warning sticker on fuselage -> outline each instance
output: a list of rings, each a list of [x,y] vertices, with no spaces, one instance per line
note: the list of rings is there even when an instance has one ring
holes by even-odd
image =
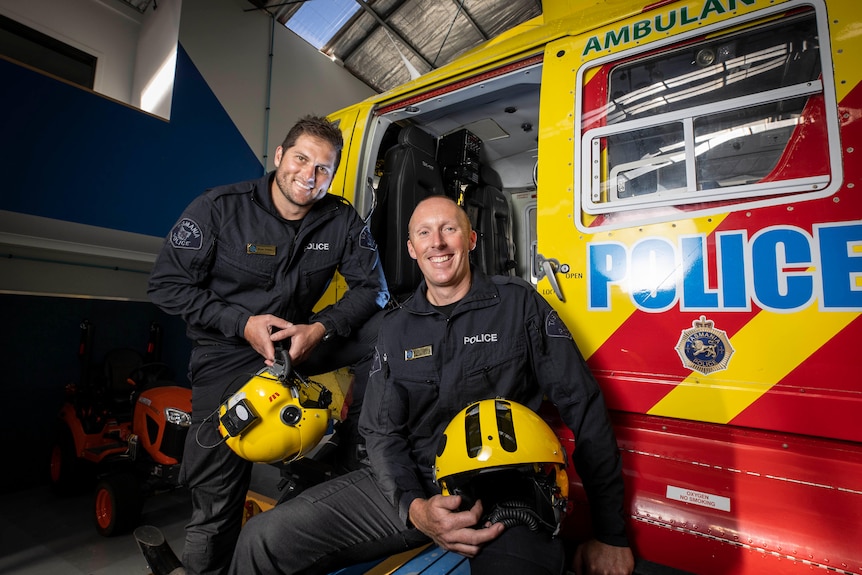
[[[730,498],[713,494],[667,485],[666,496],[669,499],[711,508],[727,512],[731,512],[731,502]]]

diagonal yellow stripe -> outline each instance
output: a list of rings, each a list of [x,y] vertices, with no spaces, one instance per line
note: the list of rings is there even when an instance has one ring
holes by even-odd
[[[831,3],[829,9],[833,65],[835,75],[836,97],[839,103],[857,86],[862,78],[862,69],[858,64],[857,56],[862,45],[862,33],[860,33],[858,14],[858,3],[846,2]]]
[[[693,372],[649,410],[649,414],[718,423],[729,422],[821,347],[860,314],[856,312],[823,312],[813,305],[802,311],[789,314],[762,311],[737,333],[730,341],[734,351],[728,369],[708,375]]]

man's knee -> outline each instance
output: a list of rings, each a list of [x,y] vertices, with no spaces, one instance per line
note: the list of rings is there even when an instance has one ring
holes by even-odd
[[[238,565],[249,564],[254,561],[254,557],[266,557],[271,544],[270,539],[277,540],[274,531],[269,525],[268,511],[254,516],[248,520],[241,530],[234,551],[233,563]]]

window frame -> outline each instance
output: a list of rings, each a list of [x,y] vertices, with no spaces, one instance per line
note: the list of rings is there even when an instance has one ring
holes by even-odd
[[[631,226],[676,218],[680,212],[675,208],[692,204],[707,204],[687,211],[687,215],[704,215],[728,211],[727,201],[748,208],[793,202],[829,196],[839,189],[842,183],[841,150],[828,25],[825,7],[817,0],[792,0],[785,3],[702,27],[694,31],[607,55],[584,63],[576,72],[576,95],[584,102],[585,78],[589,72],[606,65],[635,61],[641,56],[650,57],[663,50],[673,51],[694,38],[718,37],[769,22],[770,16],[803,8],[812,8],[819,40],[821,72],[819,79],[738,97],[714,103],[694,106],[661,114],[583,130],[585,120],[594,121],[595,111],[584,111],[582,103],[577,101],[573,136],[581,148],[575,150],[575,206],[578,214],[593,216],[620,214],[622,218],[602,218],[597,225],[589,226],[579,217],[575,218],[580,228],[592,231],[624,226],[614,221],[621,219]],[[701,118],[793,98],[806,97],[821,94],[826,114],[826,133],[829,162],[829,174],[730,186],[698,191],[693,151],[695,147],[694,124]],[[620,165],[608,174],[600,138],[673,123],[681,124],[684,136],[682,150],[625,164],[626,169],[660,164],[683,154],[686,174],[686,187],[601,202],[603,178],[612,185],[612,175],[620,174]]]
[[[3,57],[84,88],[94,91],[98,60],[96,56],[40,31],[10,17],[0,14],[0,29],[10,38],[16,38],[28,47],[14,55],[4,51]]]

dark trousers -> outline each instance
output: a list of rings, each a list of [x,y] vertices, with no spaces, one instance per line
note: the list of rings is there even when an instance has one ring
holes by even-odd
[[[430,540],[416,529],[406,527],[397,510],[380,490],[370,468],[366,467],[309,488],[294,498],[252,518],[242,529],[230,569],[232,575],[265,574],[322,575],[350,565],[384,557],[426,544]],[[561,541],[541,532],[533,532],[525,527],[514,527],[506,530],[500,538],[487,544],[470,563],[473,575],[498,575],[510,573],[521,575],[561,575],[564,571],[564,549]]]
[[[251,477],[252,463],[239,457],[223,443],[217,429],[217,411],[221,403],[242,386],[265,365],[262,358],[249,346],[199,345],[192,349],[189,367],[189,376],[192,383],[193,422],[185,444],[180,479],[191,492],[192,512],[186,527],[186,538],[182,556],[183,565],[190,574],[213,575],[226,573],[242,523],[242,512]],[[301,374],[309,376],[362,362],[357,366],[354,384],[354,404],[351,408],[351,418],[358,417],[357,409],[367,378],[367,367],[376,339],[378,314],[350,338],[340,338],[320,344],[313,352],[308,361],[295,367]]]

